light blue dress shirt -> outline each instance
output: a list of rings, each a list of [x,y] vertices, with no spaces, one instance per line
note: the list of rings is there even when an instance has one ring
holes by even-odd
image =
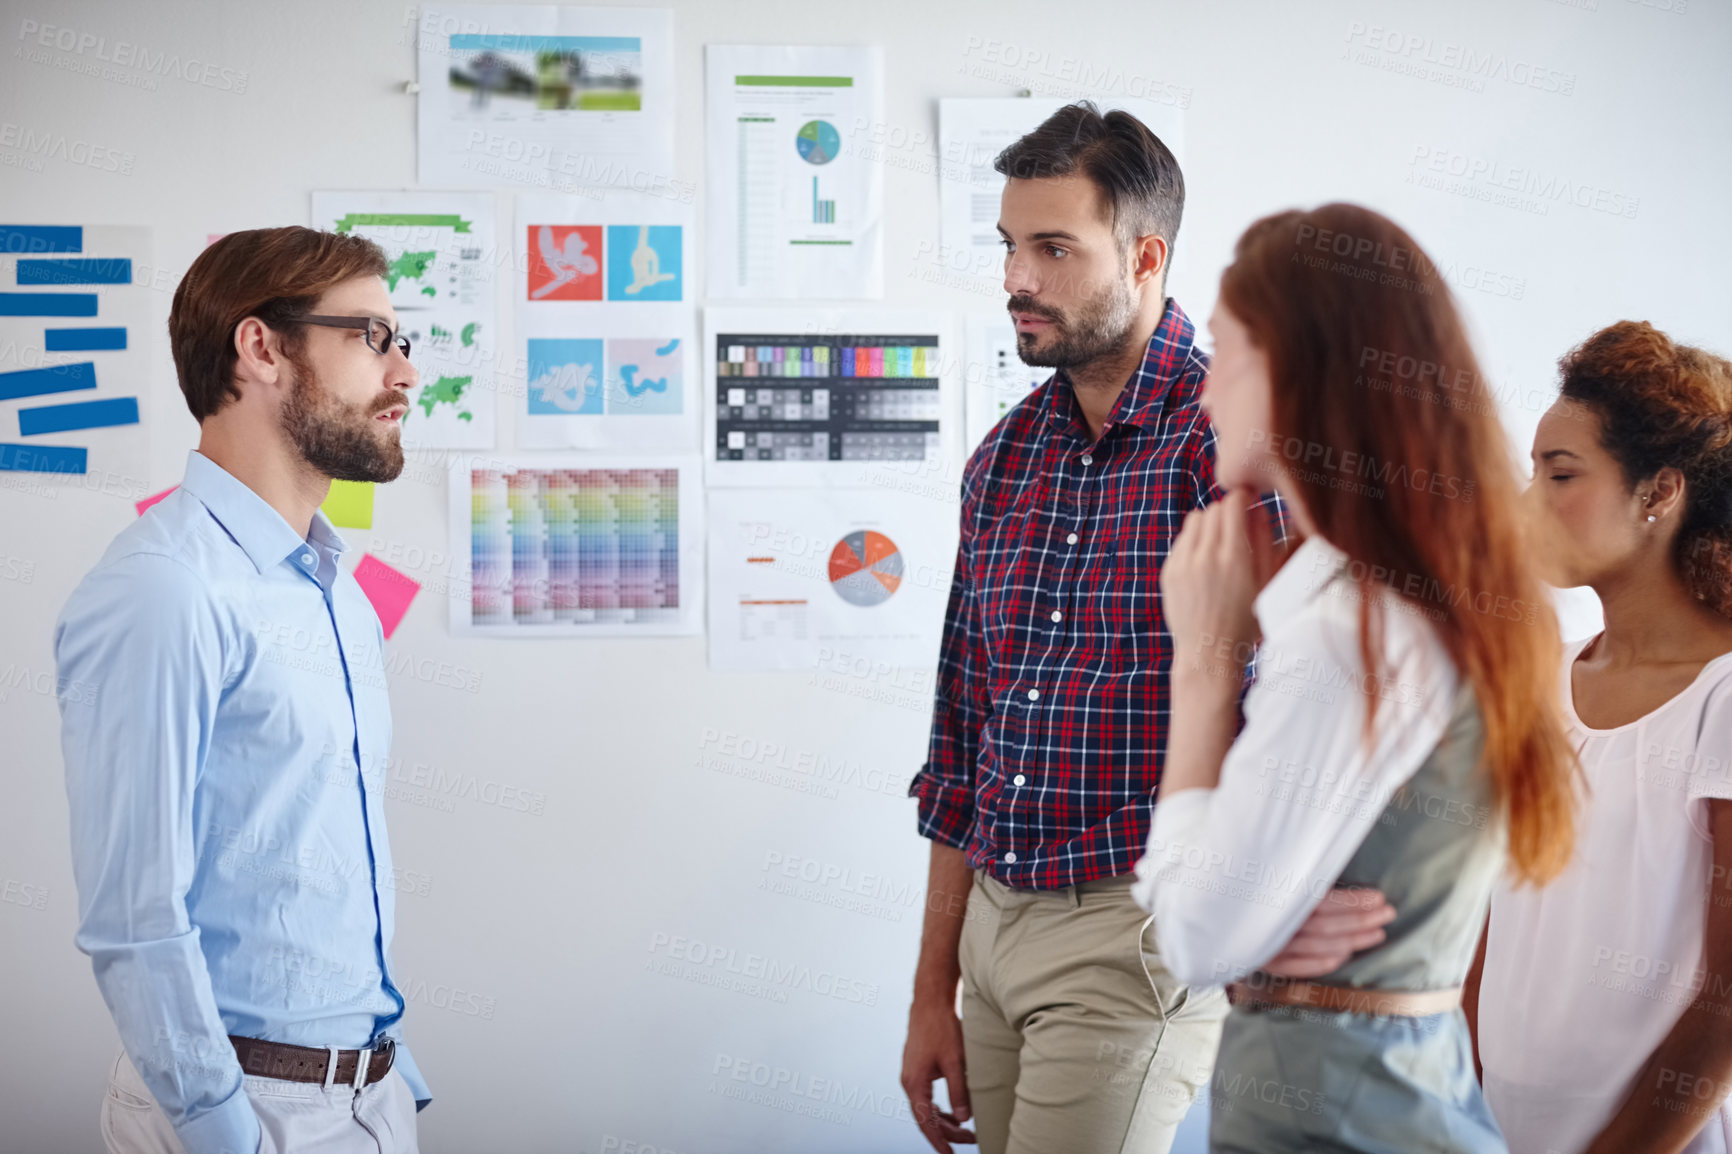
[[[65,605],[54,634],[79,918],[76,944],[87,954],[130,1059],[165,1111],[189,1154],[255,1154],[261,1138],[228,1033],[305,1046],[360,1048],[397,1034],[405,1005],[388,964],[395,904],[381,793],[391,731],[379,620],[353,577],[336,562],[347,546],[319,512],[304,540],[256,492],[194,450],[181,486],[119,535]],[[399,1044],[394,1062],[422,1104],[431,1096],[408,1050]]]

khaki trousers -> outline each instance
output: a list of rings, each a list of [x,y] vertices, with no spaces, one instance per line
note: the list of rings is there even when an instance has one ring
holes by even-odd
[[[1228,1006],[1222,989],[1185,987],[1168,973],[1156,953],[1152,920],[1131,898],[1131,874],[1052,891],[1012,890],[977,869],[960,945],[962,1016],[968,1086],[981,1154],[1165,1154],[1190,1104],[1207,1085]]]

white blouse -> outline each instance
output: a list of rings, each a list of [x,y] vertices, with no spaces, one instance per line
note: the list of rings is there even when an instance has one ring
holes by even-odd
[[[1479,1006],[1479,1040],[1486,1096],[1514,1154],[1574,1154],[1586,1146],[1618,1109],[1648,1060],[1706,980],[1732,982],[1732,974],[1704,975],[1703,955],[1707,900],[1732,901],[1732,878],[1712,878],[1713,848],[1706,799],[1732,797],[1732,653],[1709,662],[1688,689],[1644,717],[1613,729],[1589,729],[1574,712],[1572,665],[1590,639],[1565,646],[1561,688],[1573,746],[1578,747],[1589,793],[1578,822],[1575,856],[1562,874],[1543,889],[1502,887],[1494,892]],[[1687,1154],[1725,1154],[1732,1145],[1732,1114],[1718,1099],[1725,1087],[1681,1087],[1708,1116]]]
[[[1383,591],[1382,677],[1367,677],[1359,654],[1359,587],[1346,577],[1325,585],[1346,566],[1346,555],[1316,535],[1299,546],[1252,604],[1264,638],[1258,652],[1257,680],[1245,697],[1245,726],[1226,755],[1217,787],[1158,796],[1147,852],[1136,868],[1135,900],[1153,914],[1158,948],[1166,967],[1187,984],[1216,985],[1239,979],[1275,955],[1335,883],[1399,787],[1410,779],[1437,745],[1449,723],[1460,681],[1454,665],[1424,611]],[[1378,700],[1370,745],[1363,740],[1365,707],[1373,694]]]

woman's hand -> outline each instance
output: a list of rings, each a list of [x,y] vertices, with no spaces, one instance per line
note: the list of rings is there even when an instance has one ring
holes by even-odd
[[[1251,606],[1265,576],[1247,533],[1247,514],[1257,498],[1247,489],[1233,489],[1220,501],[1189,513],[1159,575],[1163,619],[1174,644],[1173,676],[1190,679],[1200,674],[1220,678],[1231,684],[1235,696],[1242,682],[1244,669],[1261,634]]]
[[[1396,912],[1381,892],[1373,888],[1334,888],[1315,908],[1300,928],[1275,957],[1260,967],[1265,973],[1295,979],[1310,979],[1333,973],[1356,953],[1382,943],[1387,934],[1383,928],[1396,917]]]

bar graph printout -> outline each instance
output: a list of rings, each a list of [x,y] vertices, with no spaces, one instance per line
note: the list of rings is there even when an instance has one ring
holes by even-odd
[[[875,299],[883,296],[882,228],[883,168],[901,156],[926,163],[931,144],[887,128],[882,117],[882,52],[868,47],[755,47],[712,45],[707,48],[708,185],[708,297],[717,298],[792,299],[796,298]]]

